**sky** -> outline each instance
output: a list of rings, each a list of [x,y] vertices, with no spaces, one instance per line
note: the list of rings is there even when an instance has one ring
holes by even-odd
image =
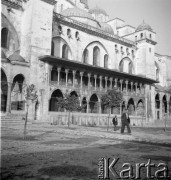
[[[109,16],[109,20],[117,17],[124,20],[126,23],[132,26],[137,28],[143,21],[143,20],[152,27],[153,31],[156,32],[156,39],[157,43],[156,48],[156,53],[163,55],[167,55],[171,56],[171,0],[88,0],[89,8],[93,8],[93,7],[97,6],[105,10]]]

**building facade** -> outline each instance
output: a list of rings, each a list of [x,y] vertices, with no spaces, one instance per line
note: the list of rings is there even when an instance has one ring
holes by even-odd
[[[164,116],[171,117],[171,71],[169,68],[171,65],[171,57],[159,55],[155,52],[156,38],[156,34],[150,26],[144,22],[136,28],[126,24],[124,20],[118,18],[110,19],[106,11],[98,7],[89,10],[87,0],[14,0],[2,0],[1,24],[1,112],[5,114],[13,113],[18,114],[25,113],[25,90],[27,85],[34,84],[38,94],[38,100],[30,105],[29,118],[39,121],[52,121],[61,124],[65,124],[66,118],[66,114],[65,109],[60,109],[56,107],[57,97],[63,97],[65,93],[73,94],[79,97],[80,104],[84,104],[84,109],[80,112],[73,112],[73,123],[78,124],[86,124],[105,125],[106,109],[101,104],[100,96],[108,90],[116,88],[123,93],[124,99],[120,107],[111,109],[112,116],[116,114],[120,115],[124,107],[128,108],[130,115],[132,119],[131,123],[135,125],[140,125],[147,123],[162,120]]]

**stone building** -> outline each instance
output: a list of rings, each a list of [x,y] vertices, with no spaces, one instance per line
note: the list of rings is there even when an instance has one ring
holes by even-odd
[[[118,114],[119,118],[124,107],[128,108],[132,120],[131,124],[140,125],[162,120],[164,116],[171,117],[171,68],[171,56],[163,56],[155,52],[156,38],[156,34],[149,24],[143,22],[136,28],[127,24],[124,20],[118,18],[110,19],[106,11],[98,7],[90,9],[86,0],[1,0],[2,7],[1,18],[2,22],[1,29],[1,112],[6,115],[10,114],[24,114],[26,109],[24,93],[27,85],[31,84],[35,84],[38,94],[38,101],[30,105],[29,117],[37,121],[55,121],[58,123],[65,123],[67,114],[65,110],[59,109],[55,106],[57,101],[56,97],[63,97],[64,93],[69,93],[74,94],[79,97],[80,103],[85,105],[82,112],[73,112],[73,123],[80,124],[89,124],[105,125],[106,109],[101,105],[100,96],[109,89],[117,88],[124,94],[124,100],[119,108],[111,109],[111,115]]]

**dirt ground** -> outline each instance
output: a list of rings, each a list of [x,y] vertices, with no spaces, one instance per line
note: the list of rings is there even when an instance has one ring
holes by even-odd
[[[132,135],[126,135],[128,134],[121,135],[119,131],[114,132],[112,128],[107,132],[106,128],[73,126],[69,128],[62,126],[56,126],[35,124],[29,125],[28,130],[27,139],[23,141],[23,127],[22,126],[5,127],[1,128],[1,179],[7,180],[9,179],[22,180],[26,179],[31,180],[35,179],[74,180],[88,180],[92,179],[93,180],[98,179],[99,171],[98,163],[100,159],[104,157],[109,158],[120,158],[115,167],[115,169],[119,172],[122,168],[123,163],[129,163],[133,166],[133,170],[135,174],[135,163],[147,163],[149,158],[150,160],[157,165],[160,163],[165,163],[169,170],[169,174],[171,177],[171,129],[168,129],[165,133],[163,129],[145,128],[132,128]],[[142,168],[141,173],[141,179],[146,180],[146,168]],[[152,174],[158,169],[153,167]],[[110,178],[115,179],[111,173],[110,174]]]

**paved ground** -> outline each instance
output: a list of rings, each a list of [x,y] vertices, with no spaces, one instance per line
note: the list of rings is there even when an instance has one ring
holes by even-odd
[[[12,126],[7,128],[3,127],[1,129],[1,141],[2,150],[1,155],[2,165],[1,178],[4,179],[64,179],[97,179],[98,175],[98,164],[99,158],[106,157],[116,157],[120,158],[118,164],[121,168],[123,162],[129,162],[135,166],[135,163],[140,163],[142,162],[147,163],[148,159],[150,159],[157,164],[164,161],[167,165],[171,172],[171,129],[167,129],[166,133],[163,129],[157,128],[158,129],[150,128],[132,128],[132,135],[125,134],[121,135],[119,130],[114,132],[112,126],[107,133],[106,127],[94,127],[72,126],[69,129],[65,126],[54,126],[47,124],[33,124],[28,126],[27,140],[23,140],[23,126]],[[145,179],[145,170],[143,170],[142,179]]]

